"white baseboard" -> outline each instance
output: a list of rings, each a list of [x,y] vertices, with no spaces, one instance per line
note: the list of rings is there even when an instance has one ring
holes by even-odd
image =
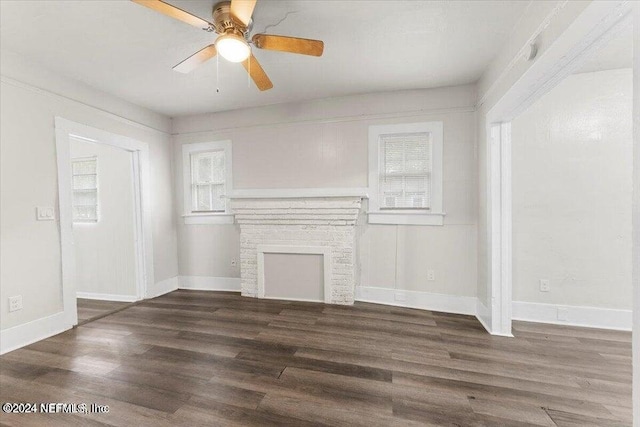
[[[77,298],[85,299],[98,300],[110,301],[125,302],[133,302],[138,300],[137,296],[131,295],[104,294],[99,293],[81,292],[76,292]]]
[[[512,319],[533,322],[607,329],[631,331],[632,327],[632,310],[608,309],[591,307],[536,303],[516,301],[514,301],[512,307]],[[566,320],[558,320],[559,309],[566,314]]]
[[[181,289],[202,290],[223,291],[233,291],[240,292],[241,288],[241,278],[222,277],[200,276],[178,276],[178,288]]]
[[[147,298],[154,298],[176,290],[178,289],[178,276],[175,276],[155,283],[153,289],[147,289]]]
[[[476,310],[476,317],[481,324],[487,332],[492,333],[492,329],[490,325],[490,318],[491,314],[490,311],[482,301],[477,297]]]
[[[356,301],[376,303],[411,308],[415,308],[436,311],[451,313],[472,315],[476,315],[476,302],[477,298],[473,297],[442,294],[386,288],[357,286],[356,289]]]
[[[72,328],[72,325],[66,321],[64,312],[60,312],[55,314],[0,331],[0,354],[6,353],[60,333]]]

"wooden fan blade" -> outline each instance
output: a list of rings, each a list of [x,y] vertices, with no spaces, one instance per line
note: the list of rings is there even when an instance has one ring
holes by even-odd
[[[324,45],[323,41],[275,35],[261,34],[257,34],[253,36],[252,40],[256,47],[263,49],[280,51],[315,56],[321,56],[323,53]]]
[[[253,54],[251,54],[249,58],[242,62],[243,66],[247,71],[258,88],[262,91],[271,89],[273,85],[271,81]]]
[[[168,16],[182,21],[193,26],[205,29],[213,26],[211,23],[202,19],[183,10],[169,4],[161,0],[132,0],[133,2],[149,8]]]
[[[173,67],[173,70],[183,73],[188,73],[216,55],[217,53],[214,43],[197,52]]]
[[[254,8],[257,0],[231,0],[230,10],[230,14],[235,18],[241,22],[246,27],[248,26],[251,19]]]

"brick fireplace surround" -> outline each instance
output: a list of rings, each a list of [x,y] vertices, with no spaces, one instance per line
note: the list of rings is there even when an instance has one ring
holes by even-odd
[[[311,251],[320,249],[331,258],[323,260],[330,266],[325,272],[325,302],[333,304],[353,304],[357,278],[355,261],[356,239],[356,225],[363,198],[354,196],[334,197],[249,198],[231,198],[231,208],[241,232],[240,260],[241,274],[241,292],[243,296],[260,297],[259,284],[264,273],[259,271],[259,252],[264,251],[268,253],[270,247],[278,247],[280,252],[299,253],[307,247]]]

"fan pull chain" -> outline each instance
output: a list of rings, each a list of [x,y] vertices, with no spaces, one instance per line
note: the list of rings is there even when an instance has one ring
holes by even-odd
[[[250,50],[250,54],[248,58],[248,64],[247,83],[247,87],[250,88],[251,86],[251,59],[252,55]]]
[[[216,55],[216,92],[219,93],[219,56],[221,55]]]

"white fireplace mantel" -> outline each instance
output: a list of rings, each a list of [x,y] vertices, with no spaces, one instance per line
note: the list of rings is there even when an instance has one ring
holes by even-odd
[[[291,189],[237,189],[232,191],[228,196],[229,199],[254,199],[291,198],[303,198],[344,197],[353,197],[368,198],[368,188],[295,188]]]
[[[235,195],[231,197],[231,208],[241,232],[241,250],[240,259],[242,296],[264,297],[264,265],[260,261],[265,248],[277,247],[280,253],[297,253],[300,247],[312,247],[317,252],[323,252],[325,260],[325,302],[336,304],[352,304],[354,300],[356,281],[355,255],[356,245],[356,226],[364,194],[353,194],[353,188],[348,193],[330,195],[314,193],[309,190],[300,190],[300,195],[274,191],[266,197],[263,189],[253,194]]]

